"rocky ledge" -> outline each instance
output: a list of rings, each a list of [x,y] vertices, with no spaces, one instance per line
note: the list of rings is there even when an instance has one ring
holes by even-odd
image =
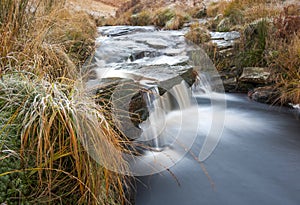
[[[127,114],[118,113],[119,120],[123,122],[129,121],[125,119],[130,118],[134,126],[127,124],[122,126],[126,128],[126,134],[132,136],[140,135],[140,131],[137,126],[149,116],[149,112],[144,97],[145,93],[152,92],[157,92],[152,95],[162,95],[167,91],[171,90],[174,86],[184,83],[188,86],[192,86],[196,78],[196,74],[190,63],[189,52],[192,48],[186,43],[183,31],[157,31],[153,26],[143,27],[121,26],[109,26],[107,27],[100,27],[98,30],[100,36],[97,40],[98,46],[89,69],[91,71],[87,82],[87,86],[93,94],[102,95],[99,99],[108,98],[108,101],[113,101],[113,104],[106,107],[114,106],[116,110],[124,110]],[[124,115],[124,119],[121,117],[119,116]]]

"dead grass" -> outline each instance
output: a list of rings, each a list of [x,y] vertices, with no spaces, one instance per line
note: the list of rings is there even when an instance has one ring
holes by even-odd
[[[290,43],[284,44],[279,50],[279,54],[275,62],[279,69],[280,73],[276,78],[277,86],[279,89],[281,94],[279,100],[283,105],[290,102],[295,104],[299,104],[300,102],[300,46],[300,35],[299,33],[293,37]]]
[[[50,83],[34,76],[29,77],[16,74],[12,75],[4,75],[4,83],[1,83],[1,112],[12,126],[10,129],[17,130],[14,136],[3,134],[1,138],[20,137],[21,149],[15,151],[20,155],[22,169],[27,171],[29,184],[33,192],[28,196],[24,196],[29,203],[39,204],[47,202],[55,204],[62,200],[64,204],[120,204],[123,199],[123,180],[121,175],[115,174],[105,169],[104,166],[114,170],[121,170],[125,172],[126,164],[122,158],[121,149],[121,141],[118,134],[110,127],[103,114],[104,110],[85,94],[85,90],[71,82],[68,84]],[[90,153],[94,153],[92,160]],[[2,132],[7,130],[3,127]],[[0,175],[10,174],[7,172]]]
[[[273,71],[274,79],[276,83],[276,88],[280,91],[280,95],[276,102],[283,104],[292,103],[296,104],[300,104],[300,42],[300,32],[289,37],[289,42],[283,39],[279,39],[273,36],[273,40],[271,38],[268,46],[268,51],[267,58],[269,61],[269,66]]]
[[[78,0],[67,0],[67,6],[71,9],[77,11],[82,11],[87,13],[92,16],[93,16],[94,19],[98,19],[105,18],[112,16],[115,16],[116,10],[118,9],[118,5],[116,4],[109,4],[109,2],[105,2],[94,0],[84,0],[86,1]]]
[[[295,4],[283,8],[282,13],[274,19],[274,24],[275,28],[274,32],[270,33],[268,37],[266,53],[265,57],[267,60],[269,66],[273,72],[274,80],[276,84],[276,88],[280,91],[280,97],[276,100],[282,104],[290,103],[299,104],[300,102],[300,35],[300,13],[297,11],[300,11],[300,5],[295,5]]]
[[[185,22],[187,22],[190,18],[189,14],[181,10],[174,8],[168,8],[164,7],[156,10],[151,9],[143,9],[139,4],[135,6],[125,11],[126,12],[119,13],[117,18],[109,18],[105,21],[104,21],[102,25],[129,25],[138,26],[153,25],[163,29],[170,30],[174,30],[181,29]]]
[[[271,18],[277,15],[279,15],[283,6],[281,5],[279,0],[275,0],[267,2],[264,0],[233,0],[229,1],[221,1],[210,4],[207,9],[207,16],[214,17],[218,15],[222,15],[222,18],[228,18],[232,28],[238,25],[242,25],[250,23],[258,19],[263,18]],[[211,22],[216,24],[217,22]],[[219,21],[220,23],[220,18]]]
[[[8,8],[2,9],[11,11],[7,18],[3,18],[3,22],[0,30],[2,38],[0,43],[3,45],[0,49],[1,63],[1,69],[3,72],[22,71],[32,72],[38,75],[47,77],[51,80],[57,79],[61,77],[67,77],[73,79],[77,77],[78,70],[88,56],[94,49],[94,40],[96,33],[96,28],[95,24],[85,12],[75,12],[66,9],[59,4],[52,3],[57,7],[50,9],[45,9],[46,6],[36,5],[32,0],[27,2],[22,11],[16,6],[24,0],[18,0]],[[25,13],[27,7],[33,7],[36,6],[36,11],[29,13]],[[6,5],[10,5],[7,1]]]
[[[191,25],[190,30],[185,36],[187,39],[198,45],[200,45],[204,43],[209,41],[210,40],[210,36],[209,31],[205,28],[199,25],[199,23],[196,23]]]
[[[122,142],[117,132],[104,117],[105,110],[100,105],[96,105],[92,97],[86,95],[80,79],[80,69],[85,60],[94,52],[94,40],[96,33],[96,25],[89,15],[84,12],[66,9],[64,2],[56,0],[44,0],[40,1],[28,0],[2,0],[0,4],[0,56],[1,60],[0,69],[0,112],[0,144],[1,152],[0,163],[2,168],[7,165],[12,166],[4,160],[14,158],[11,162],[19,164],[14,169],[8,168],[0,173],[0,181],[20,172],[24,173],[12,179],[17,186],[8,185],[4,183],[10,194],[4,193],[4,200],[0,193],[0,199],[10,204],[30,203],[38,204],[121,204],[125,202],[124,189],[125,182],[124,177],[106,169],[98,163],[95,158],[91,158],[84,147],[85,143],[90,143],[95,154],[101,159],[103,164],[115,170],[125,168],[126,164],[121,157]],[[16,155],[2,155],[7,148]]]

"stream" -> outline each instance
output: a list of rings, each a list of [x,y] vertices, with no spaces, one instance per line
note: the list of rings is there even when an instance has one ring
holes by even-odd
[[[294,205],[298,205],[300,201],[300,122],[296,112],[283,108],[275,107],[250,101],[246,95],[232,94],[226,94],[227,107],[225,118],[225,125],[220,142],[215,150],[212,154],[203,164],[210,178],[210,181],[199,164],[191,155],[187,154],[186,157],[170,169],[172,175],[166,171],[152,176],[140,177],[138,182],[136,204],[139,205],[161,205],[165,204],[176,205],[197,205],[201,204],[208,205],[224,205],[241,204],[245,205],[262,204],[283,205],[281,204]],[[199,153],[199,148],[203,142],[201,138],[197,138],[192,149],[192,153]],[[200,98],[198,102],[203,102]],[[176,175],[176,179],[172,176]]]
[[[185,31],[159,31],[152,27],[115,26],[98,28],[100,36],[97,40],[99,46],[96,51],[91,68],[93,74],[86,85],[90,88],[106,85],[116,81],[121,82],[114,91],[114,95],[127,100],[113,104],[120,109],[130,110],[131,102],[141,90],[150,90],[141,94],[147,110],[139,109],[140,116],[147,116],[140,124],[128,125],[130,117],[122,118],[120,113],[116,115],[119,121],[124,124],[124,132],[134,141],[145,145],[140,152],[141,156],[126,156],[130,167],[129,172],[137,177],[136,198],[136,205],[179,205],[183,204],[192,205],[205,204],[209,205],[218,204],[278,204],[298,205],[300,201],[300,129],[299,112],[282,107],[276,107],[251,101],[245,94],[224,94],[219,77],[204,53],[200,52],[197,59],[192,61],[194,46],[186,42],[184,38]],[[192,68],[201,74],[196,87],[189,79]],[[129,81],[139,85],[133,94],[128,94],[126,87]],[[219,32],[211,35],[221,35],[221,44],[228,43]],[[232,37],[228,37],[228,41],[232,41]],[[233,39],[238,35],[233,33]]]

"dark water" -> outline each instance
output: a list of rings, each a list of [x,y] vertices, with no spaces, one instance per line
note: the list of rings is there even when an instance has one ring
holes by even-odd
[[[137,192],[136,205],[158,205],[163,204],[178,205],[185,204],[190,205],[239,204],[277,204],[300,205],[300,123],[298,113],[292,111],[286,108],[275,107],[250,101],[243,95],[226,95],[227,101],[226,118],[225,125],[221,140],[217,147],[210,157],[203,163],[211,179],[210,181],[197,161],[188,153],[178,164],[171,168],[172,174],[166,171],[151,176],[139,177],[137,184]],[[198,137],[192,148],[192,152],[197,156],[204,139]],[[199,107],[205,108],[206,101],[202,99],[198,98]]]

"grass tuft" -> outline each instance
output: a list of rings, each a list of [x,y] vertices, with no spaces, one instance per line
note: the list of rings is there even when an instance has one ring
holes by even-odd
[[[200,23],[195,23],[191,25],[190,30],[185,36],[187,39],[198,45],[200,45],[204,43],[209,41],[210,39],[210,34],[208,30],[200,25],[198,24]]]
[[[106,110],[95,103],[92,96],[87,96],[81,81],[81,67],[88,57],[93,53],[95,44],[96,28],[95,22],[86,13],[67,9],[65,1],[51,0],[2,0],[0,6],[0,104],[0,202],[11,204],[121,204],[126,201],[124,188],[126,184],[125,177],[104,168],[104,164],[112,170],[121,170],[126,169],[126,164],[122,158],[121,151],[123,147],[124,139],[121,140],[117,131],[105,117]],[[87,152],[94,152],[93,159]]]
[[[101,164],[115,170],[125,170],[126,166],[121,154],[121,141],[116,131],[110,127],[103,114],[104,110],[89,97],[84,94],[84,89],[82,89],[72,81],[67,84],[57,83],[51,83],[33,76],[29,77],[21,74],[4,75],[4,83],[0,83],[1,97],[0,101],[1,107],[1,118],[4,122],[1,132],[2,150],[10,140],[19,142],[20,148],[15,150],[19,158],[20,172],[26,173],[26,178],[21,178],[24,182],[24,187],[28,188],[17,198],[31,203],[94,204],[118,204],[122,203],[124,192],[120,181],[124,181],[122,176],[108,171],[91,158],[85,146],[89,142],[88,151],[101,159]],[[27,193],[29,188],[31,192]],[[14,200],[10,198],[6,200]]]

